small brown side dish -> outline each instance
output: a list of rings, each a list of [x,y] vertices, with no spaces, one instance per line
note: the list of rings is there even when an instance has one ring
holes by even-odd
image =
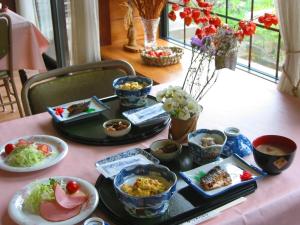
[[[105,134],[111,137],[120,137],[125,135],[129,133],[131,129],[131,124],[128,120],[122,119],[111,119],[113,120],[109,120],[104,123],[103,126]]]
[[[125,129],[129,126],[129,124],[124,122],[125,121],[114,121],[110,123],[109,122],[106,126],[106,129],[110,131],[117,131]]]
[[[157,148],[157,151],[162,151],[164,153],[171,153],[177,151],[178,147],[175,143],[167,143],[167,144],[161,147]]]

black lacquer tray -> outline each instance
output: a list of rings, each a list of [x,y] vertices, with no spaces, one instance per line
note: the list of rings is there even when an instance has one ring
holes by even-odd
[[[154,125],[142,127],[132,126],[131,132],[124,136],[116,138],[107,136],[104,132],[102,125],[106,120],[117,118],[124,118],[122,112],[129,110],[128,108],[125,108],[120,105],[120,99],[116,96],[112,96],[101,100],[110,107],[110,110],[103,111],[102,113],[94,117],[74,122],[70,124],[63,124],[57,123],[53,121],[55,127],[61,134],[67,138],[76,142],[93,145],[118,145],[131,143],[147,139],[161,132],[169,123],[169,118],[160,123]],[[157,103],[156,98],[149,95],[147,99],[147,106],[149,106]]]
[[[110,217],[111,220],[117,225],[168,225],[179,224],[206,213],[224,205],[234,200],[252,193],[256,190],[257,186],[255,181],[235,188],[218,196],[210,198],[205,198],[189,186],[178,176],[177,191],[170,201],[169,211],[164,216],[148,219],[141,219],[130,216],[125,210],[121,202],[117,198],[114,191],[112,180],[101,175],[100,175],[95,185],[99,195],[99,208]],[[170,168],[171,170],[176,172],[189,170],[195,167],[192,162],[187,146],[184,146],[183,151],[176,161],[169,163],[162,163]]]

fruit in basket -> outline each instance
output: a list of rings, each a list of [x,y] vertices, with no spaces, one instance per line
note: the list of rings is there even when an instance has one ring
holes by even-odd
[[[161,57],[167,57],[172,55],[172,51],[169,49],[156,49],[158,50],[153,49],[146,52],[146,54],[147,56],[160,58]]]

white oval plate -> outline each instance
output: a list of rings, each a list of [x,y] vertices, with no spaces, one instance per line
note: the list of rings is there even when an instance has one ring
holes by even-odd
[[[67,154],[68,152],[68,147],[67,143],[60,139],[56,137],[47,135],[33,135],[29,136],[25,136],[14,139],[6,143],[0,147],[0,169],[12,172],[30,172],[44,169],[54,165],[61,161]],[[52,155],[44,159],[44,160],[37,164],[30,167],[15,167],[8,165],[5,161],[5,145],[11,143],[11,144],[15,144],[21,139],[29,140],[31,141],[49,145],[50,146],[53,153]]]
[[[8,212],[13,221],[21,225],[72,225],[78,223],[86,218],[94,211],[98,204],[99,199],[97,191],[95,187],[89,182],[79,178],[75,177],[70,177],[58,176],[56,177],[49,177],[58,180],[62,180],[66,183],[71,180],[76,181],[80,186],[80,190],[89,196],[89,200],[88,200],[87,204],[83,205],[81,211],[78,215],[71,218],[67,220],[59,222],[53,222],[45,220],[41,216],[32,214],[24,211],[22,209],[24,201],[29,194],[37,183],[48,183],[50,178],[44,178],[31,183],[16,193],[11,200],[8,207]]]

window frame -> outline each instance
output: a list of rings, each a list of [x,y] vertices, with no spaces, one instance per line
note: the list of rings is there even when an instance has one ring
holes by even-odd
[[[281,49],[281,35],[279,29],[275,28],[266,28],[262,25],[256,23],[257,27],[268,30],[270,30],[270,32],[274,32],[278,33],[277,47],[276,52],[276,60],[275,73],[273,74],[266,72],[252,66],[253,61],[252,60],[253,39],[254,38],[250,37],[249,42],[248,61],[247,65],[239,62],[237,64],[237,68],[247,72],[251,74],[255,75],[276,83],[279,81],[280,71],[280,52],[284,50]],[[191,47],[190,43],[186,43],[186,27],[185,24],[183,30],[184,36],[184,41],[182,42],[171,37],[170,38],[169,31],[168,6],[169,5],[177,2],[172,1],[168,1],[166,6],[161,15],[160,32],[160,38],[181,46],[185,48],[190,49]],[[229,20],[240,21],[240,19],[234,17],[228,16],[228,12],[229,0],[225,0],[225,15],[217,13],[216,14],[224,20],[226,24]],[[254,0],[251,0],[251,11],[250,18],[253,19],[254,5]]]

